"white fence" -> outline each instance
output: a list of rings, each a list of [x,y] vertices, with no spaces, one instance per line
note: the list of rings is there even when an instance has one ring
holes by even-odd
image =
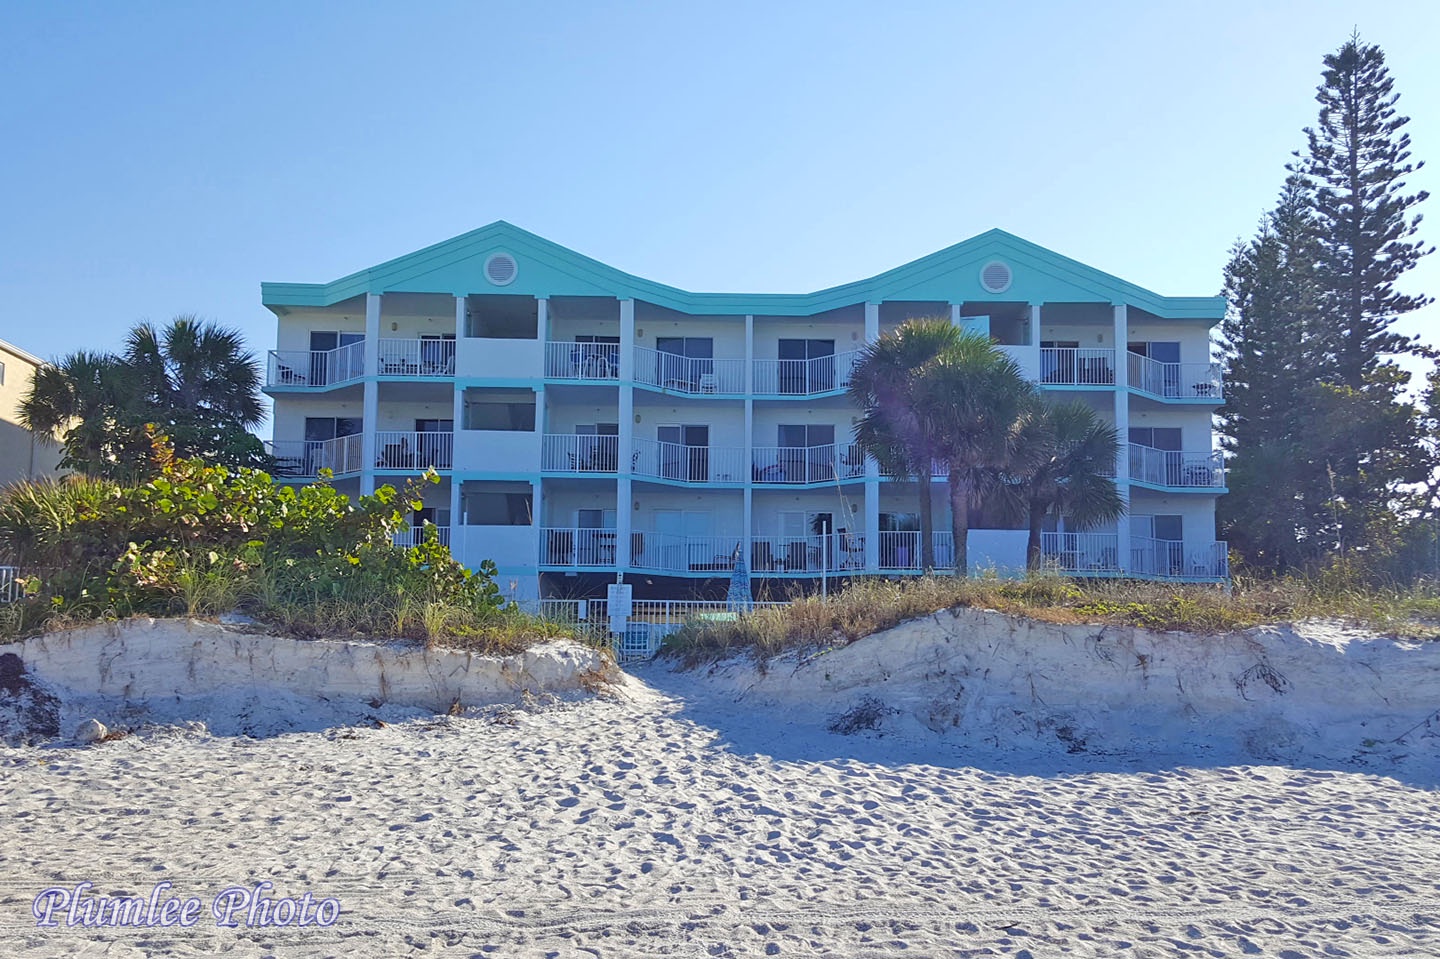
[[[574,600],[546,599],[532,604],[531,611],[551,621],[579,626],[597,635],[608,636],[618,658],[623,662],[652,658],[659,651],[664,639],[689,622],[732,621],[746,614],[731,609],[725,601],[659,600],[634,600],[624,634],[611,634],[606,600]],[[786,606],[785,602],[755,602],[752,608],[759,609]]]
[[[740,359],[693,358],[637,347],[635,351],[635,381],[673,391],[690,394],[742,394],[745,387],[745,361]]]
[[[1130,443],[1130,479],[1155,485],[1176,488],[1220,488],[1224,486],[1223,455],[1218,452],[1185,452],[1161,450]]]
[[[336,477],[359,472],[362,467],[362,437],[358,434],[328,440],[318,441],[271,441],[265,445],[274,462],[274,475],[281,477],[317,478],[320,469],[330,469]]]
[[[1111,574],[1120,572],[1118,534],[1108,533],[1042,532],[1041,555],[1065,572],[1087,574]]]
[[[631,466],[636,475],[686,482],[706,483],[719,482],[744,482],[747,456],[744,449],[730,447],[688,446],[683,444],[644,439],[635,439]]]
[[[1132,389],[1166,399],[1221,399],[1223,395],[1223,382],[1220,364],[1209,363],[1167,363],[1134,353],[1128,353],[1128,385]]]
[[[754,360],[754,380],[753,391],[758,394],[812,395],[846,388],[860,351],[849,351],[843,353],[802,360],[779,359]]]
[[[592,473],[616,473],[619,467],[619,437],[614,435],[580,434],[545,434],[542,441],[541,470],[548,471]]]
[[[439,470],[453,469],[453,433],[449,431],[422,432],[408,431],[377,431],[376,436],[376,468],[398,470],[424,470],[432,468]]]
[[[20,597],[20,589],[18,581],[18,568],[10,566],[0,566],[0,603],[6,603],[13,602]]]
[[[619,344],[560,341],[548,341],[545,345],[545,377],[555,379],[612,380],[620,377]]]
[[[1040,352],[1040,383],[1047,385],[1108,386],[1115,384],[1115,351],[1111,349],[1089,348],[1042,348]]]
[[[359,341],[328,351],[270,351],[268,355],[267,386],[320,387],[337,384],[360,378],[364,373],[364,341]]]
[[[863,451],[858,444],[835,444],[826,446],[804,447],[754,447],[752,454],[752,481],[758,484],[800,484],[826,482],[836,479],[851,479],[863,477],[865,473],[865,459]]]
[[[428,522],[418,526],[412,526],[395,534],[392,541],[396,546],[408,548],[421,545],[426,539],[431,528],[435,529],[440,544],[448,548],[451,543],[451,526],[437,526]]]
[[[454,339],[433,338],[419,339],[387,338],[378,341],[378,371],[380,375],[413,377],[430,376],[450,376],[454,374],[456,343]]]

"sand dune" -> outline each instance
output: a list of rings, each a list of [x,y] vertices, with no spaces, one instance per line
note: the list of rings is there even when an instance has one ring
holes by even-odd
[[[972,764],[959,746],[901,730],[844,736],[807,722],[775,699],[737,703],[734,686],[652,664],[611,698],[531,710],[497,707],[467,716],[235,740],[182,729],[154,731],[88,748],[29,746],[0,750],[0,804],[8,824],[0,840],[0,952],[7,956],[797,956],[1419,956],[1440,954],[1440,800],[1433,775],[1412,768],[1400,779],[1317,764],[1283,767],[1054,750],[1009,761],[999,752]],[[280,895],[335,896],[344,908],[334,927],[143,929],[36,929],[30,901],[42,887],[91,880],[109,894],[146,894],[159,879],[206,901],[228,885],[270,880]]]

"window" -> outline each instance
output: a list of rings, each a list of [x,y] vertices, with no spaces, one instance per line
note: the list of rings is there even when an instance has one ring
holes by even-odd
[[[823,482],[834,478],[834,451],[835,427],[831,424],[782,424],[777,427],[778,464],[782,482]]]
[[[705,482],[709,480],[709,427],[705,425],[659,425],[657,429],[661,476],[670,479],[692,482]]]
[[[311,331],[309,336],[310,364],[309,386],[322,385],[354,378],[363,374],[364,362],[363,351],[359,349],[334,352],[340,348],[364,342],[364,334],[356,332],[324,331]]]
[[[530,526],[533,520],[533,495],[529,483],[485,482],[467,483],[462,486],[462,501],[465,526]]]
[[[471,388],[465,390],[463,402],[463,422],[465,430],[518,431],[532,432],[536,426],[536,402],[534,392],[529,390],[492,390]]]
[[[1181,435],[1182,431],[1178,428],[1140,427],[1131,427],[1129,431],[1129,443],[1160,450],[1171,451],[1180,451],[1182,439]]]
[[[467,338],[538,339],[538,307],[536,299],[531,296],[501,295],[476,295],[467,298],[465,331]]]
[[[713,337],[657,337],[656,344],[659,355],[656,359],[658,364],[657,375],[658,385],[692,391],[698,390],[702,376],[714,374],[713,352]]]
[[[836,342],[832,339],[779,339],[777,349],[779,364],[779,392],[783,394],[804,394],[832,390],[835,386],[835,366],[833,360],[826,363],[826,358],[834,357]]]
[[[3,386],[5,381],[5,365],[3,361],[0,361],[0,386]]]

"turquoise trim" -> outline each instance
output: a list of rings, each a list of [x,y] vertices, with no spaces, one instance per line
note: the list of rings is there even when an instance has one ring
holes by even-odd
[[[262,282],[262,302],[281,316],[290,308],[325,307],[368,293],[422,292],[458,295],[477,293],[542,296],[601,296],[638,299],[689,314],[805,316],[852,304],[895,300],[1065,302],[1103,302],[1128,304],[1165,319],[1195,319],[1217,324],[1226,310],[1224,297],[1165,297],[996,229],[867,279],[806,294],[693,293],[628,274],[502,221],[497,222],[325,284]],[[486,257],[497,252],[511,253],[519,264],[516,279],[505,287],[494,286],[481,274]],[[1003,294],[988,293],[980,286],[980,268],[993,259],[1012,266],[1013,282]]]

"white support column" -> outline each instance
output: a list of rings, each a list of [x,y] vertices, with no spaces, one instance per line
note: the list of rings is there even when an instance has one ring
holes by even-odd
[[[1041,303],[1031,303],[1029,307],[1029,332],[1028,345],[1038,351],[1040,340]]]
[[[950,316],[952,326],[959,326],[961,322],[961,304],[957,303],[950,303]]]
[[[1128,313],[1126,304],[1116,304],[1113,308],[1113,318],[1115,361],[1114,419],[1119,441],[1119,449],[1115,466],[1117,489],[1126,507],[1126,514],[1117,524],[1117,549],[1122,569],[1130,569],[1130,525],[1129,512],[1131,493],[1129,478],[1129,448],[1128,439],[1129,421],[1128,358],[1126,346],[1128,341]]]
[[[467,299],[466,294],[455,294],[455,335],[458,349],[458,341],[466,336],[466,321]]]
[[[549,332],[548,301],[548,297],[537,297],[537,333],[542,345],[550,340]]]
[[[865,568],[867,572],[878,572],[880,559],[879,540],[879,526],[880,506],[879,495],[880,485],[878,477],[867,474],[864,484],[864,524]]]
[[[451,537],[452,553],[461,543],[458,529],[461,525],[461,473],[468,468],[475,468],[478,464],[463,463],[456,457],[452,462],[450,482]],[[458,383],[452,383],[453,391],[452,421],[455,433],[452,437],[451,449],[453,458],[463,444],[454,441],[464,426],[464,390]],[[457,308],[457,329],[463,322],[463,298]]]
[[[619,370],[619,429],[618,448],[619,452],[616,515],[616,566],[623,570],[631,565],[633,515],[632,483],[634,440],[634,396],[635,304],[633,299],[623,299],[619,301],[620,319]]]
[[[754,315],[745,315],[745,360],[744,391],[747,396],[754,396]]]
[[[879,303],[865,303],[864,323],[865,327],[864,334],[867,343],[874,343],[879,337]]]
[[[366,320],[364,346],[364,378],[362,390],[362,440],[360,490],[362,494],[372,493],[376,487],[374,471],[377,454],[376,432],[378,428],[378,346],[380,331],[382,298],[380,294],[368,293],[366,300]]]

